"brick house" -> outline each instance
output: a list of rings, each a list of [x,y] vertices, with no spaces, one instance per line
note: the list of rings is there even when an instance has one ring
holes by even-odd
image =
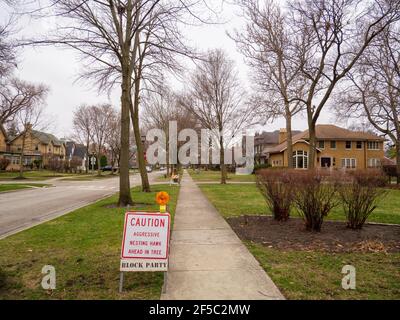
[[[41,167],[46,167],[49,161],[52,157],[56,157],[63,161],[66,153],[65,144],[53,135],[51,134],[34,130],[32,128],[28,127],[25,137],[24,155],[22,165],[27,168],[39,165]],[[21,165],[20,160],[23,142],[23,132],[15,137],[8,137],[4,127],[0,124],[0,157],[8,158],[10,160],[10,164],[8,165],[7,170],[19,170]]]
[[[268,132],[264,131],[260,133],[257,132],[254,137],[254,146],[255,164],[264,164],[268,162],[267,159],[268,154],[264,152],[266,149],[274,147],[283,142],[286,138],[286,129],[282,129],[280,130],[276,130],[272,132]],[[292,135],[296,135],[302,131],[292,131]]]
[[[384,143],[385,139],[374,134],[363,132],[356,132],[333,125],[316,125],[317,150],[315,164],[315,168],[332,168],[363,169],[380,167],[385,157],[384,152]],[[292,159],[294,168],[299,169],[304,169],[308,168],[309,143],[309,137],[308,130],[307,130],[293,136],[293,154]],[[268,163],[274,167],[287,167],[287,143],[285,135],[285,130],[281,130],[281,143],[263,150],[266,155]]]

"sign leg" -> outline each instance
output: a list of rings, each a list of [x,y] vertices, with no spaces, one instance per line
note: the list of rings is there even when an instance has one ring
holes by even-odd
[[[162,289],[162,293],[164,294],[166,293],[167,285],[167,272],[164,272],[164,280]]]
[[[120,278],[119,289],[119,293],[122,293],[123,289],[123,285],[124,273],[122,272],[120,272]]]

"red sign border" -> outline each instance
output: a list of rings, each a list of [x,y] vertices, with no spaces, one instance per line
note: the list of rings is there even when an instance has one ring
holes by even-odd
[[[121,255],[121,259],[134,259],[153,260],[163,260],[168,259],[169,252],[170,234],[171,215],[167,212],[167,213],[152,212],[142,211],[137,211],[133,212],[126,212],[125,215],[125,220],[123,234]],[[145,257],[125,257],[123,256],[124,252],[126,235],[126,229],[128,217],[130,215],[157,216],[161,216],[168,217],[167,245],[166,252],[166,257],[161,258]]]

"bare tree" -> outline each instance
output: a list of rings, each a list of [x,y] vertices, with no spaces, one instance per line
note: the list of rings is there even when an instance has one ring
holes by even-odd
[[[399,25],[397,24],[382,33],[375,39],[370,47],[366,50],[366,54],[362,57],[347,77],[350,83],[338,96],[337,111],[341,118],[351,118],[359,119],[363,117],[368,119],[374,129],[390,138],[396,150],[397,163],[397,183],[400,183],[400,50]]]
[[[4,77],[10,74],[10,73],[16,66],[16,45],[15,41],[11,37],[14,32],[14,21],[11,16],[7,21],[0,23],[0,81]],[[0,6],[2,1],[4,3],[7,5],[14,5],[16,1],[8,0],[0,0]]]
[[[270,120],[282,116],[286,119],[287,141],[287,161],[289,169],[293,167],[292,154],[292,118],[304,109],[304,105],[298,100],[294,100],[294,98],[303,96],[304,79],[300,73],[299,66],[293,63],[293,57],[295,53],[292,32],[286,17],[282,12],[278,4],[270,0],[266,0],[262,6],[258,0],[237,0],[244,10],[244,15],[247,22],[244,31],[235,31],[234,38],[241,52],[245,55],[247,62],[251,69],[256,93],[252,103],[258,108],[262,117],[261,121]]]
[[[92,135],[92,141],[95,148],[96,155],[98,163],[98,175],[101,176],[100,159],[103,154],[103,152],[108,136],[110,135],[113,128],[113,123],[115,123],[117,115],[114,109],[111,105],[107,104],[103,104],[90,107],[92,116],[91,118],[93,134]]]
[[[193,114],[186,112],[186,110],[182,108],[179,103],[179,96],[171,90],[169,86],[164,84],[154,88],[157,90],[150,91],[144,96],[143,103],[143,107],[144,111],[143,116],[144,122],[146,126],[146,130],[154,128],[161,129],[165,135],[165,141],[162,142],[166,144],[166,158],[167,176],[174,172],[173,166],[170,162],[170,140],[169,133],[171,121],[177,121],[177,128],[178,132],[187,128],[194,128],[196,125],[196,120]],[[183,142],[178,141],[177,147],[178,147],[183,144]]]
[[[112,169],[117,165],[119,168],[120,156],[121,152],[120,135],[121,134],[119,122],[120,115],[117,113],[112,117],[110,118],[109,129],[110,127],[109,133],[106,138],[106,144],[110,151],[111,157],[111,161]],[[112,175],[114,171],[112,170]],[[133,139],[132,142],[134,141]]]
[[[159,0],[119,0],[97,1],[63,0],[51,0],[51,6],[49,6],[61,20],[67,22],[57,29],[43,41],[32,41],[37,44],[61,44],[72,48],[81,53],[85,64],[84,76],[93,79],[101,89],[109,88],[117,84],[121,85],[121,141],[119,205],[124,206],[132,204],[129,182],[129,140],[130,112],[132,117],[134,127],[137,136],[139,128],[135,108],[139,101],[139,94],[140,84],[137,80],[143,78],[143,72],[144,60],[140,54],[148,41],[143,41],[141,35],[144,31],[154,21],[158,21],[158,25],[168,25],[167,21],[172,21],[174,27],[183,20],[183,12],[198,20],[196,8],[204,1],[192,0],[165,1]],[[162,34],[153,31],[144,37],[151,36],[158,40],[153,49],[154,53],[161,50],[174,29],[170,29]],[[142,163],[145,150],[140,150],[139,155]],[[136,136],[136,140],[140,149],[141,145],[140,138]],[[142,179],[147,177],[142,167]],[[45,16],[49,15],[44,11]],[[132,90],[134,95],[132,100]]]
[[[173,94],[167,86],[160,86],[157,91],[152,91],[147,93],[144,97],[143,102],[144,112],[143,117],[146,129],[150,129],[154,128],[161,129],[165,134],[165,141],[162,142],[166,144],[166,157],[167,177],[170,173],[169,152],[169,127],[170,121],[178,120],[175,118],[176,112],[176,104],[177,102]]]
[[[3,79],[3,83],[0,87],[0,123],[3,124],[13,121],[20,111],[29,109],[33,105],[43,102],[43,100],[46,96],[49,88],[42,84],[35,84],[15,78]]]
[[[337,85],[352,69],[357,61],[361,58],[371,42],[391,24],[400,18],[400,2],[392,0],[374,0],[366,3],[355,0],[309,0],[299,1],[295,0],[289,3],[290,13],[290,20],[293,25],[293,36],[295,40],[296,52],[293,57],[303,76],[308,80],[304,89],[306,96],[297,98],[306,106],[310,142],[309,165],[311,169],[315,166],[316,138],[316,124],[323,110]]]
[[[73,137],[80,143],[84,144],[86,146],[86,150],[87,154],[85,166],[86,173],[90,172],[89,171],[89,164],[90,158],[88,153],[89,153],[90,144],[92,140],[93,134],[92,112],[92,108],[86,105],[81,105],[73,114],[73,127],[74,133]]]
[[[46,95],[44,92],[40,97],[35,100],[35,103],[33,103],[19,111],[17,115],[16,120],[20,129],[20,136],[21,140],[20,151],[20,165],[19,178],[23,178],[24,165],[25,155],[26,143],[28,136],[32,134],[32,130],[37,129],[42,130],[45,125],[43,121],[43,103]]]
[[[21,169],[20,170],[20,177],[23,178],[23,165],[25,144],[26,136],[33,127],[38,125],[42,119],[42,106],[47,96],[49,88],[42,84],[35,84],[20,80],[12,77],[7,83],[0,87],[0,125],[2,126],[6,123],[12,123],[15,128],[15,133],[19,132],[22,138],[22,142],[20,160]]]
[[[221,49],[208,52],[207,59],[199,63],[191,78],[190,85],[186,99],[181,99],[181,104],[199,120],[203,128],[209,129],[218,141],[218,147],[220,151],[221,184],[226,184],[227,174],[225,163],[225,149],[231,141],[243,128],[246,123],[252,116],[251,108],[245,106],[243,98],[244,92],[239,83],[237,73],[232,62]]]

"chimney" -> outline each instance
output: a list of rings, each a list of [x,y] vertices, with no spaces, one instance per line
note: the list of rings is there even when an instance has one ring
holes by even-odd
[[[287,132],[286,128],[281,128],[279,132],[279,144],[280,144],[287,140]]]

